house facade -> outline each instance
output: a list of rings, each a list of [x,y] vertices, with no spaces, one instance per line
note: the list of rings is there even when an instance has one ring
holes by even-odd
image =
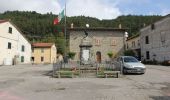
[[[6,20],[0,20],[0,42],[1,40],[0,45],[0,65],[4,65],[21,64],[30,63],[31,53],[31,45],[28,40],[24,37],[23,33],[11,22]]]
[[[56,62],[56,57],[57,51],[56,47],[54,43],[33,43],[32,46],[32,58],[31,56],[33,63],[37,64],[46,63],[51,63]]]
[[[100,62],[108,60],[109,58],[107,54],[108,52],[112,52],[113,53],[113,57],[115,57],[123,54],[125,41],[124,40],[125,29],[121,29],[97,28],[86,28],[88,29],[82,28],[70,28],[69,30],[68,28],[69,38],[69,48],[70,52],[74,52],[76,53],[75,58],[75,60],[81,61],[86,64],[86,63],[88,64],[90,62]]]
[[[137,56],[140,61],[141,57],[141,53],[140,42],[140,36],[138,33],[137,35],[130,37],[126,40],[126,50],[132,50],[135,54],[136,58]]]
[[[159,62],[164,62],[162,61],[170,60],[170,15],[168,15],[166,16],[160,20],[146,27],[141,29],[140,31],[141,37],[140,35],[141,49],[141,55],[143,60],[147,61],[151,61],[155,60]]]

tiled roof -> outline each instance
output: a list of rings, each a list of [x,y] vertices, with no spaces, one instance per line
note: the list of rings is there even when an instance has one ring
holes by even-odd
[[[127,38],[127,41],[135,38],[140,36],[140,34],[137,34],[133,36]]]
[[[93,27],[87,28],[79,27],[76,27],[72,28],[67,28],[67,30],[72,31],[80,31],[84,30],[91,31],[125,31],[129,29],[123,28],[122,29],[116,28],[112,28],[98,27]]]
[[[5,22],[9,22],[6,20],[0,20],[0,24]]]
[[[32,46],[35,47],[50,47],[55,43],[33,43]]]

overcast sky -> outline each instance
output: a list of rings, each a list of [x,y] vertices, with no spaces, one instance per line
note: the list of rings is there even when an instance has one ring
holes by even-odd
[[[170,0],[1,0],[0,3],[0,11],[1,13],[8,10],[11,11],[15,10],[24,11],[35,11],[39,13],[44,13],[42,14],[49,12],[53,12],[54,14],[58,14],[64,7],[65,2],[67,2],[67,15],[70,16],[75,16],[82,15],[94,17],[101,19],[113,19],[120,15],[134,14],[137,15],[165,15],[170,13]]]

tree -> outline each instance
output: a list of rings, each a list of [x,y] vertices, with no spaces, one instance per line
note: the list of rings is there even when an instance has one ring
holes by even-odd
[[[133,50],[128,50],[124,52],[124,55],[127,56],[135,56],[135,54]]]

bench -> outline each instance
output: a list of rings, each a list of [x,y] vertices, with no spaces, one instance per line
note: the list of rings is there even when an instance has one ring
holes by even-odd
[[[58,78],[65,77],[69,77],[71,73],[71,78],[75,77],[74,76],[74,71],[57,71]],[[61,75],[64,74],[66,75]]]
[[[106,78],[111,75],[116,74],[117,79],[118,78],[120,73],[120,71],[104,71],[105,78]]]

